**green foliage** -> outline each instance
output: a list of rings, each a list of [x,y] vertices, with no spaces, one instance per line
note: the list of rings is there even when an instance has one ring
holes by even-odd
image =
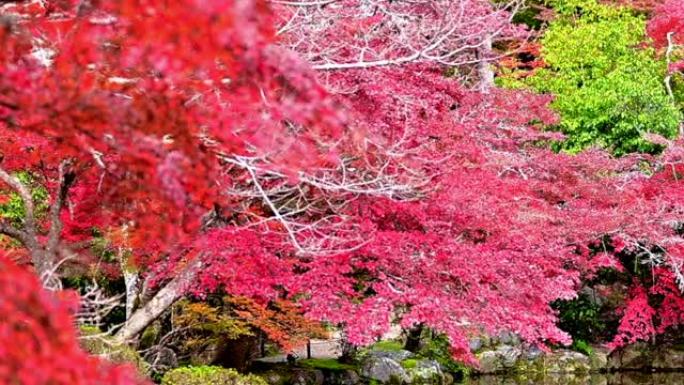
[[[297,361],[298,365],[305,368],[326,370],[331,371],[335,371],[354,370],[355,368],[353,365],[342,363],[335,359],[306,359]]]
[[[593,354],[593,350],[591,346],[585,341],[580,339],[574,339],[571,348],[576,351],[584,354],[589,356]]]
[[[222,341],[236,339],[242,336],[252,336],[253,332],[248,323],[237,318],[223,311],[220,306],[212,306],[206,303],[200,302],[191,302],[187,300],[183,300],[178,302],[174,307],[174,314],[173,321],[174,327],[188,330],[186,338],[183,342],[184,348],[190,351],[201,350],[207,346]]]
[[[675,135],[682,116],[679,110],[667,94],[663,81],[666,71],[665,61],[655,59],[655,52],[644,45],[645,39],[645,22],[642,16],[633,13],[626,9],[601,4],[596,0],[553,0],[549,3],[559,13],[559,17],[552,22],[541,40],[543,58],[548,66],[538,70],[531,76],[518,80],[504,77],[501,84],[511,87],[528,87],[543,93],[553,93],[556,97],[551,106],[562,116],[557,128],[567,135],[568,139],[558,146],[570,152],[577,152],[584,148],[594,145],[610,149],[617,155],[635,151],[656,152],[658,147],[642,138],[643,133],[652,132],[671,137]]]
[[[532,29],[537,30],[541,29],[544,23],[540,20],[539,15],[541,11],[541,6],[544,1],[542,0],[527,0],[526,7],[516,12],[512,20],[514,24],[523,24],[527,26]],[[503,2],[497,1],[498,4]]]
[[[371,346],[371,349],[375,351],[396,351],[403,350],[403,346],[401,342],[396,341],[392,340],[385,340],[377,342]]]
[[[463,377],[466,377],[469,373],[469,368],[462,363],[454,361],[452,357],[449,340],[445,335],[439,334],[428,340],[420,351],[419,356],[437,361],[447,372],[459,374]]]
[[[161,384],[164,385],[268,385],[261,377],[253,375],[241,375],[236,370],[213,366],[196,366],[194,367],[185,367],[172,370],[166,373],[162,379]]]
[[[559,327],[570,334],[575,341],[592,342],[599,342],[606,331],[606,325],[601,318],[601,307],[586,294],[580,293],[577,298],[569,301],[556,301],[551,305],[559,311]],[[582,348],[579,345],[575,348]]]
[[[34,208],[36,217],[41,218],[47,211],[48,207],[48,193],[46,189],[36,184],[32,176],[26,172],[19,172],[14,175],[24,184],[29,188],[31,193],[34,204]],[[6,201],[0,204],[0,219],[5,219],[19,224],[23,219],[25,214],[25,208],[24,203],[20,196],[14,192],[10,192]]]

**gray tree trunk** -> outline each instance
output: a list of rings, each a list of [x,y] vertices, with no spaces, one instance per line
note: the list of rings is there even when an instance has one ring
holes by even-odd
[[[494,86],[494,72],[491,66],[490,59],[492,55],[492,40],[491,36],[487,36],[479,49],[478,56],[480,59],[478,66],[479,80],[480,78],[479,88],[481,92],[486,93]]]
[[[179,274],[154,295],[151,300],[132,313],[130,317],[121,329],[116,333],[115,338],[122,342],[130,341],[143,331],[147,326],[161,315],[166,310],[170,307],[184,294],[185,290],[189,284],[196,276],[202,265],[200,259],[198,258],[189,263]]]

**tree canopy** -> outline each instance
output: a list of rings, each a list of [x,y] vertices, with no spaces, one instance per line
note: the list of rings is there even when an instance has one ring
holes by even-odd
[[[14,263],[32,266],[43,286],[59,295],[69,276],[94,269],[125,278],[126,320],[114,333],[118,341],[131,341],[180,298],[218,293],[244,299],[265,329],[280,333],[266,318],[278,319],[268,304],[297,309],[308,318],[341,326],[351,344],[370,344],[394,323],[409,328],[420,323],[447,335],[455,359],[475,363],[467,338],[474,333],[514,332],[531,344],[570,344],[570,335],[558,328],[553,300],[574,298],[582,280],[606,268],[621,269],[620,258],[627,254],[652,268],[651,280],[634,280],[614,347],[663,332],[684,322],[683,143],[676,135],[682,116],[667,91],[666,74],[677,72],[683,23],[662,6],[648,28],[656,45],[644,39],[645,21],[629,12],[587,1],[581,12],[563,2],[540,43],[545,66],[522,81],[533,89],[504,89],[494,85],[494,63],[533,33],[511,20],[520,3],[500,4],[482,0],[423,0],[410,2],[353,0],[270,2],[259,0],[177,1],[161,4],[140,0],[11,2],[1,6],[0,41],[0,218],[3,252],[16,262],[0,264],[0,283],[10,281],[15,273],[39,299],[36,312],[45,311],[50,297]],[[65,342],[53,351],[72,353],[74,334],[67,318],[61,319]],[[12,356],[9,384],[30,367],[20,356]],[[564,137],[551,128],[560,127],[574,156],[551,148]],[[25,302],[25,293],[12,298],[11,316],[30,319],[14,310]],[[590,144],[601,144],[622,158],[597,148],[579,151]],[[53,377],[54,384],[69,384],[70,378]],[[629,152],[652,149],[657,144],[658,154]],[[658,56],[664,47],[671,47],[669,56]]]

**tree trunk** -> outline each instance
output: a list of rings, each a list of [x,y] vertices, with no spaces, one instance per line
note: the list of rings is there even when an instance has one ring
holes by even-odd
[[[134,307],[139,295],[138,283],[139,279],[138,273],[134,271],[130,271],[124,270],[123,275],[124,278],[126,295],[125,300],[126,300],[125,307],[125,319],[129,320],[133,314]]]
[[[419,324],[412,328],[407,331],[407,337],[404,349],[416,353],[420,348],[421,337],[423,329],[423,324]]]
[[[494,85],[494,72],[491,67],[490,59],[492,55],[492,45],[493,45],[491,36],[487,36],[483,41],[481,46],[478,51],[478,58],[481,60],[478,64],[479,82],[480,80],[479,87],[480,91],[487,94]]]
[[[338,360],[343,363],[353,363],[357,352],[357,347],[347,341],[346,335],[342,332],[341,339],[341,355]]]
[[[181,297],[187,286],[195,277],[201,266],[201,260],[198,258],[189,263],[181,272],[158,292],[154,296],[150,301],[133,313],[122,328],[116,333],[115,338],[122,342],[129,341],[134,338],[140,333],[152,322]]]

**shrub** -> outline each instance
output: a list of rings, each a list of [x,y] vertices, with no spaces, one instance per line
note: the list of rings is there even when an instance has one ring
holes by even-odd
[[[663,80],[667,71],[666,62],[657,59],[654,50],[646,46],[645,22],[642,16],[635,14],[628,9],[604,5],[595,0],[554,0],[550,3],[559,16],[551,22],[541,41],[542,47],[541,53],[546,66],[534,72],[532,76],[519,80],[510,80],[504,76],[501,81],[503,85],[515,87],[529,87],[538,92],[555,94],[552,106],[560,115],[561,119],[557,128],[567,135],[567,140],[559,146],[566,150],[574,153],[591,146],[600,146],[611,150],[617,155],[638,151],[657,152],[659,147],[642,138],[642,133],[653,132],[669,137],[675,136],[681,119],[681,114],[676,105],[667,95]]]
[[[196,366],[194,367],[185,367],[172,370],[166,373],[162,379],[161,385],[268,385],[261,377],[253,375],[241,375],[236,370],[213,366]]]

